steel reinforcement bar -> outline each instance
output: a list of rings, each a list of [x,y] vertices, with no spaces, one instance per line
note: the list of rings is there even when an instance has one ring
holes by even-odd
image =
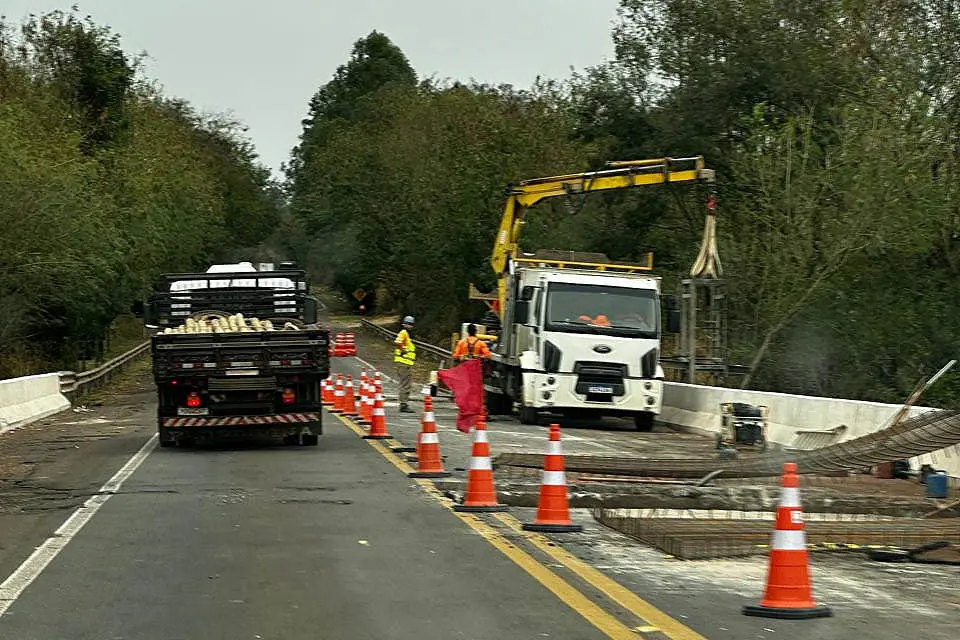
[[[714,470],[720,470],[723,477],[766,477],[780,475],[784,462],[796,462],[801,473],[812,474],[866,469],[880,463],[910,458],[960,444],[960,410],[932,410],[901,422],[894,427],[820,449],[793,452],[771,451],[764,455],[745,459],[649,459],[614,457],[565,455],[565,465],[569,471],[637,476],[699,478]],[[540,468],[543,454],[517,453],[502,453],[494,461],[494,465]]]

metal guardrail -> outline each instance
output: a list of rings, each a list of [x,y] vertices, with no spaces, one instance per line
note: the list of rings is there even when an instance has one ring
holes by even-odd
[[[413,342],[418,349],[445,360],[452,358],[452,352],[448,350],[429,343],[413,340]],[[380,326],[368,320],[361,318],[360,321],[363,326],[377,333],[392,343],[395,336],[395,332]]]
[[[61,393],[71,400],[86,394],[102,387],[116,375],[126,369],[129,364],[136,361],[145,354],[150,352],[150,340],[145,342],[91,370],[81,372],[63,371],[59,372]]]

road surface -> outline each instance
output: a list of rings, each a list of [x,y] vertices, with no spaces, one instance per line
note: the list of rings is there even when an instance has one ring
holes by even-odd
[[[884,574],[887,569],[814,564],[815,589],[838,614],[829,620],[790,622],[743,617],[739,608],[760,598],[764,560],[692,563],[673,561],[591,521],[587,513],[573,513],[586,532],[545,537],[516,531],[533,513],[528,509],[479,516],[455,514],[429,482],[408,480],[406,463],[381,443],[362,440],[356,428],[330,415],[318,448],[245,445],[171,450],[154,448],[152,392],[144,371],[133,387],[88,414],[64,414],[30,429],[4,434],[0,449],[18,454],[1,460],[20,479],[0,484],[0,569],[5,580],[0,588],[0,640],[228,639],[353,639],[672,638],[676,640],[805,637],[838,640],[858,636],[893,640],[922,625],[926,639],[951,639],[950,621],[955,605],[941,598],[917,605],[930,582],[956,579],[956,572],[900,567],[911,576]],[[503,422],[490,437],[537,450],[544,430]],[[440,410],[442,447],[453,468],[469,448],[467,438],[450,433],[450,407]],[[584,429],[575,435],[618,450],[632,434]],[[413,433],[420,415],[400,416],[391,406],[387,416],[396,433]],[[336,360],[337,371],[355,374],[363,364],[348,358]],[[31,471],[17,472],[11,458]],[[104,496],[97,490],[113,476]],[[592,447],[573,438],[569,446]]]

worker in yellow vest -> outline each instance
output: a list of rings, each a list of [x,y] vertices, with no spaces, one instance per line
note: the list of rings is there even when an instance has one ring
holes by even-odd
[[[400,405],[400,411],[406,413],[414,412],[408,405],[412,380],[412,369],[416,360],[416,347],[410,335],[415,319],[411,316],[404,316],[402,326],[395,339],[394,362],[397,366],[398,388],[398,397]]]

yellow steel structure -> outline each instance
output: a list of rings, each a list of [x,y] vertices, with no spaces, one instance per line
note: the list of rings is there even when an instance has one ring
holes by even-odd
[[[553,266],[615,271],[639,271],[652,269],[652,254],[648,254],[647,264],[641,265],[587,263],[519,257],[519,238],[524,222],[525,211],[546,199],[561,196],[585,196],[591,192],[625,189],[641,186],[674,183],[712,182],[716,179],[714,170],[705,168],[703,156],[685,158],[664,158],[609,162],[604,170],[526,180],[510,187],[490,263],[498,277],[498,290],[496,294],[482,294],[471,284],[470,298],[499,302],[497,313],[501,314],[505,304],[508,284],[508,266],[510,262],[539,264],[548,263]]]

